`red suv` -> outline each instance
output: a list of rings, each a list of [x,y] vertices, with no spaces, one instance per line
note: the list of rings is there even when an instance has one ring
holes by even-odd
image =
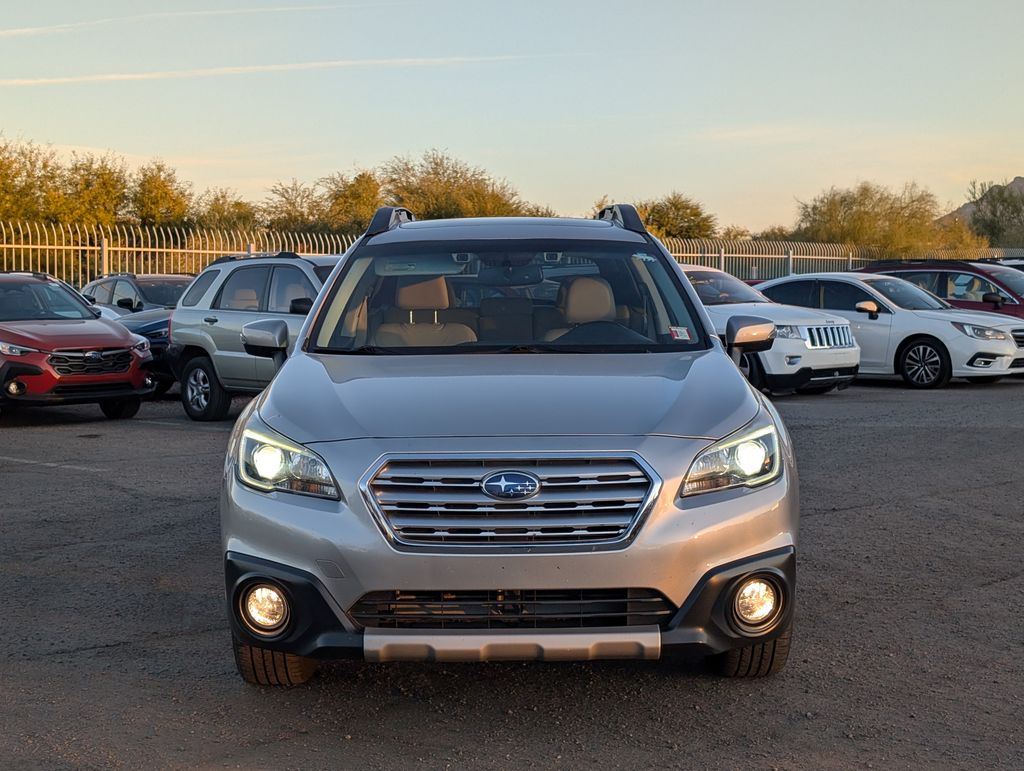
[[[942,298],[955,307],[973,311],[995,312],[1024,319],[1024,272],[996,261],[964,261],[922,260],[918,261],[885,261],[868,264],[861,271],[893,275],[911,282]]]
[[[152,392],[154,384],[145,371],[151,359],[148,341],[117,322],[104,319],[80,297],[52,277],[41,273],[0,273],[0,407],[97,403],[108,418],[129,418],[136,414],[142,397]]]

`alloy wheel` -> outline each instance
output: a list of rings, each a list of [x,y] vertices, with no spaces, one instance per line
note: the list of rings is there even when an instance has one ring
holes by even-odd
[[[908,350],[905,359],[905,365],[908,376],[913,383],[920,385],[928,385],[936,381],[940,375],[942,363],[940,355],[932,346],[923,343],[915,345]]]
[[[189,404],[198,412],[203,412],[206,408],[209,402],[210,394],[210,382],[206,372],[201,368],[196,368],[190,374],[186,384],[187,396]]]

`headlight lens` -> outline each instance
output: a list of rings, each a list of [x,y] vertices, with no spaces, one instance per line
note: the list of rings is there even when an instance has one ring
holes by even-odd
[[[703,450],[694,460],[684,480],[680,495],[685,496],[738,487],[752,487],[764,484],[778,477],[781,471],[781,462],[778,432],[768,413],[762,413],[758,418],[739,432]]]
[[[776,325],[776,337],[783,339],[803,339],[800,327],[791,325]]]
[[[132,345],[132,349],[139,352],[145,352],[150,350],[150,341],[145,337],[135,334],[137,335],[133,335],[134,340],[134,344]]]
[[[314,452],[292,442],[263,424],[254,411],[242,433],[237,449],[237,467],[240,480],[246,485],[262,491],[276,490],[339,500],[338,487],[325,462]]]
[[[957,330],[970,337],[982,340],[1004,340],[1008,339],[1008,335],[1004,332],[993,328],[968,323],[952,322],[952,324]]]
[[[0,341],[0,354],[13,357],[16,356],[22,356],[37,352],[37,349],[34,349],[5,342]]]

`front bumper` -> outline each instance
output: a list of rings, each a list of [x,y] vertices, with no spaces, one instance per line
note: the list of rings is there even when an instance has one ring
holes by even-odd
[[[116,374],[65,376],[58,374],[47,362],[48,354],[42,353],[0,362],[0,404],[8,406],[21,405],[30,406],[65,405],[87,404],[129,398],[141,398],[152,393],[154,387],[147,373],[149,359],[139,359],[125,372]],[[25,386],[25,393],[18,395],[11,394],[6,386],[17,380]]]
[[[400,629],[358,626],[348,614],[340,612],[325,585],[315,575],[270,561],[229,552],[225,559],[227,609],[232,631],[239,640],[256,646],[316,658],[344,658],[374,661],[450,661],[656,659],[666,656],[706,656],[776,637],[789,625],[793,614],[796,582],[795,548],[787,547],[739,560],[708,570],[668,621],[662,625],[544,629]],[[784,598],[781,613],[764,632],[752,637],[743,633],[730,624],[728,608],[734,589],[742,579],[754,573],[772,575],[782,588]],[[239,601],[245,588],[253,583],[270,581],[283,590],[293,610],[289,626],[280,634],[269,639],[251,632],[238,615]]]
[[[856,346],[841,348],[809,348],[805,340],[777,339],[770,350],[758,354],[764,374],[765,386],[772,391],[792,391],[807,387],[835,386],[842,388],[850,384],[857,374],[860,362],[860,348]]]

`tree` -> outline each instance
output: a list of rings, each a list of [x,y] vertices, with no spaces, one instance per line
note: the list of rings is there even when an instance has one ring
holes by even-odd
[[[176,171],[166,165],[163,161],[155,160],[137,170],[133,178],[128,198],[130,217],[140,225],[165,225],[178,226],[188,224],[188,217],[192,204],[192,196],[190,184],[178,180]]]
[[[782,225],[775,225],[767,228],[758,233],[753,235],[753,240],[782,241],[793,240],[793,235],[791,229]]]
[[[350,235],[358,235],[365,231],[377,209],[388,202],[380,180],[375,172],[364,170],[350,176],[340,173],[336,173],[320,180],[318,184],[323,196],[323,218],[326,225],[334,232]]]
[[[752,239],[752,234],[746,227],[734,225],[724,227],[719,235],[720,238],[728,240],[748,240]]]
[[[38,146],[30,142],[16,142],[1,140],[0,145],[0,220],[53,221],[52,207],[54,199],[61,186],[61,164],[52,148]]]
[[[1024,247],[1024,178],[1018,178],[1013,181],[1000,185],[990,182],[982,182],[972,181],[967,194],[968,201],[973,205],[969,224],[973,232],[988,239],[992,246],[1001,247]]]
[[[216,229],[246,231],[255,229],[259,224],[260,213],[257,206],[238,197],[236,193],[228,188],[210,188],[194,200],[190,219],[197,227]]]
[[[659,199],[640,201],[635,204],[638,212],[649,230],[658,237],[667,238],[687,238],[694,239],[715,237],[717,223],[715,216],[705,211],[699,202],[678,192],[674,191]]]
[[[73,154],[67,165],[62,168],[60,189],[52,192],[48,207],[50,217],[57,222],[95,224],[111,227],[123,218],[129,195],[129,174],[124,160],[114,155]]]
[[[273,229],[307,232],[323,229],[324,200],[314,187],[293,178],[289,183],[278,182],[271,187],[261,207],[267,226]]]
[[[964,229],[950,230],[935,223],[940,213],[935,195],[913,183],[908,183],[899,191],[869,182],[862,182],[855,187],[846,189],[830,188],[808,202],[799,202],[799,218],[794,236],[802,240],[830,242],[878,248],[882,253],[897,256],[908,256],[939,248],[948,248],[950,238],[958,246],[966,245]],[[984,245],[980,239],[974,239],[974,245]]]

